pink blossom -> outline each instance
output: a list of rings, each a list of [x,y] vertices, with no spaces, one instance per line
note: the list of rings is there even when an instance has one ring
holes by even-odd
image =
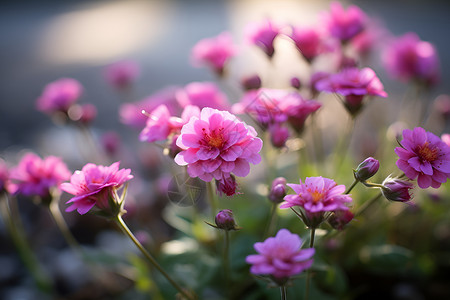
[[[254,247],[257,253],[246,257],[246,262],[252,265],[250,269],[250,272],[256,275],[271,275],[277,283],[284,284],[290,277],[298,274],[312,266],[313,262],[312,256],[316,253],[314,248],[301,249],[302,241],[300,237],[286,229],[280,229],[275,237],[270,237],[263,242],[254,243]]]
[[[140,141],[153,142],[166,140],[171,134],[178,133],[183,125],[188,122],[191,117],[200,115],[200,111],[198,107],[190,105],[186,106],[182,114],[181,118],[171,116],[167,107],[163,104],[159,106],[149,114],[146,126],[141,132],[139,136]]]
[[[208,182],[213,179],[220,180],[223,178],[228,178],[231,173],[237,176],[242,177],[247,176],[250,170],[249,163],[256,164],[262,161],[259,152],[262,147],[262,140],[256,137],[256,132],[253,127],[247,125],[243,122],[239,121],[235,116],[226,111],[221,111],[207,107],[202,109],[199,117],[191,117],[188,123],[183,126],[176,143],[183,150],[175,156],[175,162],[182,166],[187,165],[187,172],[192,177],[198,177],[203,180]]]
[[[66,209],[67,213],[76,209],[81,215],[86,213],[95,206],[103,210],[107,210],[109,207],[109,202],[110,198],[114,199],[113,190],[120,188],[124,183],[133,178],[130,169],[119,169],[119,162],[115,162],[109,166],[96,165],[91,163],[86,164],[82,169],[74,172],[70,179],[70,183],[61,183],[60,188],[64,191],[75,196],[68,201],[71,205]]]
[[[83,87],[77,80],[70,78],[63,78],[56,81],[50,83],[46,85],[41,95],[37,100],[36,104],[39,111],[50,114],[57,112],[62,112],[67,113],[67,112],[71,105],[75,103],[80,97],[83,91]]]
[[[184,108],[188,105],[192,105],[197,106],[201,109],[205,107],[215,108],[221,110],[229,110],[229,104],[226,95],[220,91],[218,87],[215,83],[211,82],[193,82],[188,84],[184,88],[180,89],[176,92],[176,99],[179,105]]]
[[[352,47],[356,52],[359,56],[365,56],[371,53],[375,49],[377,45],[379,45],[384,42],[384,40],[386,33],[384,28],[377,21],[371,20],[368,25],[363,31],[358,34],[353,38],[352,38],[350,42]]]
[[[22,158],[17,166],[11,169],[10,174],[11,185],[10,192],[16,194],[22,194],[26,196],[35,196],[46,197],[50,196],[50,190],[59,186],[59,184],[66,180],[70,177],[70,172],[67,168],[66,164],[59,157],[51,156],[42,159],[37,155],[33,153],[27,153]]]
[[[420,188],[429,188],[427,187],[439,188],[441,184],[446,182],[448,177],[450,177],[450,147],[438,137],[432,133],[420,127],[417,127],[412,130],[407,129],[403,130],[403,139],[401,142],[401,147],[396,147],[395,151],[399,158],[395,164],[402,170],[408,178],[413,180],[417,178],[417,181]]]
[[[357,113],[362,106],[362,102],[365,96],[374,96],[387,97],[387,94],[384,90],[383,85],[373,70],[369,68],[357,69],[359,68],[345,68],[339,73],[331,75],[328,77],[317,82],[316,86],[317,90],[327,92],[336,93],[345,97],[345,105],[349,112],[353,114]]]
[[[219,75],[223,75],[224,67],[231,57],[235,56],[237,52],[237,47],[233,43],[231,35],[229,32],[224,32],[217,36],[218,37],[204,39],[199,41],[193,48],[191,53],[194,66],[206,65],[210,67]]]
[[[304,99],[298,94],[294,94],[296,98],[298,98],[295,105],[290,106],[287,110],[288,117],[288,121],[291,126],[297,133],[301,133],[303,131],[305,122],[309,115],[317,111],[322,105],[318,101],[314,100],[308,100]]]
[[[304,184],[300,178],[300,184],[286,184],[294,190],[295,194],[291,194],[284,197],[285,202],[280,205],[280,208],[288,208],[298,206],[303,210],[306,218],[303,220],[308,227],[316,227],[323,221],[324,213],[327,212],[332,212],[340,210],[349,210],[346,204],[352,201],[351,195],[343,194],[345,191],[345,185],[337,185],[334,180],[321,177],[307,177]]]
[[[109,83],[114,87],[120,89],[130,86],[133,82],[138,76],[140,72],[138,64],[136,62],[128,60],[120,61],[112,64],[105,68],[104,76],[108,83]]]
[[[273,146],[277,148],[281,148],[285,146],[285,144],[289,137],[289,130],[287,127],[283,126],[279,123],[276,123],[269,126],[268,130],[270,134],[270,139]]]
[[[281,27],[270,20],[266,18],[266,20],[259,22],[255,22],[247,24],[245,28],[245,37],[247,41],[251,44],[255,45],[262,49],[266,55],[270,58],[273,56],[275,50],[273,44],[275,39],[281,31]]]
[[[333,1],[330,6],[330,11],[322,14],[322,18],[328,31],[331,36],[336,38],[344,42],[349,40],[355,36],[362,31],[365,27],[367,21],[367,17],[365,13],[358,7],[354,5],[349,6],[346,11],[341,4],[337,1]]]
[[[176,91],[180,88],[176,87],[167,87],[142,100],[132,103],[126,103],[121,105],[119,109],[120,121],[124,124],[136,128],[142,129],[146,124],[148,117],[142,113],[142,111],[151,112],[157,107],[162,104],[166,105],[168,109],[171,114],[175,114],[179,110],[179,106],[176,100],[175,95]]]
[[[97,114],[97,108],[92,104],[88,103],[86,104],[78,105],[78,104],[71,106],[71,107],[68,112],[68,115],[71,120],[76,122],[80,122],[84,124],[88,124],[90,123],[96,118]]]
[[[431,43],[423,41],[414,33],[410,32],[405,34],[402,36],[393,40],[386,48],[382,57],[385,67],[392,77],[405,81],[416,80],[422,81],[428,84],[434,84],[438,81],[440,76],[438,55],[436,49]]]
[[[292,26],[292,32],[288,36],[292,39],[296,47],[306,60],[310,62],[316,57],[322,53],[328,51],[328,47],[324,44],[322,33],[318,30],[314,28],[306,28],[296,27]]]

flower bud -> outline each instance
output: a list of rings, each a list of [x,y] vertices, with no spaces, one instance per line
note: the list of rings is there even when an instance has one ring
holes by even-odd
[[[354,214],[351,211],[347,210],[338,210],[340,211],[336,211],[328,218],[328,222],[334,229],[341,230],[354,218]]]
[[[262,84],[261,79],[258,75],[255,75],[251,76],[245,77],[241,79],[241,84],[244,89],[248,91],[249,90],[255,90],[260,88]]]
[[[215,216],[215,221],[217,228],[229,231],[230,230],[236,230],[237,226],[233,217],[233,212],[229,209],[224,209],[226,210],[222,210]]]
[[[286,196],[286,179],[282,177],[277,177],[279,178],[274,179],[272,183],[271,189],[269,193],[269,200],[275,203],[280,203],[284,201],[284,197]]]
[[[289,137],[289,131],[287,127],[283,127],[278,123],[274,123],[276,124],[271,125],[269,129],[271,141],[272,145],[277,148],[281,148],[284,147],[286,142]]]
[[[224,193],[227,196],[232,196],[236,194],[237,192],[237,184],[234,176],[230,174],[230,176],[226,178],[222,178],[221,180],[216,180],[216,185],[217,193],[222,197]]]
[[[290,83],[291,87],[292,87],[296,89],[300,89],[301,87],[301,82],[298,77],[293,77],[290,79]]]
[[[411,201],[412,197],[409,190],[413,188],[413,184],[407,181],[395,178],[388,177],[382,184],[381,191],[384,197],[391,201],[406,202]]]
[[[359,164],[356,170],[354,170],[354,175],[355,179],[361,182],[363,182],[370,178],[376,174],[379,168],[379,161],[371,157],[369,157]]]

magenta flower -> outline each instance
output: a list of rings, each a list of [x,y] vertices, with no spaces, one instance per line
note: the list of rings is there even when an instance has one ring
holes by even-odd
[[[401,147],[396,147],[395,151],[399,158],[396,163],[400,170],[404,172],[407,177],[413,180],[417,178],[417,181],[420,188],[429,188],[427,187],[439,188],[441,184],[446,182],[448,177],[450,177],[450,147],[438,137],[432,133],[420,127],[417,127],[412,130],[407,129],[403,130],[403,139],[401,142]]]
[[[306,28],[296,27],[292,26],[292,32],[288,36],[292,39],[295,45],[298,50],[309,63],[316,57],[324,52],[328,51],[328,47],[324,43],[322,33],[318,30],[314,28]]]
[[[270,125],[268,129],[269,135],[270,133],[270,138],[272,145],[276,148],[282,148],[286,145],[285,144],[289,137],[289,130],[287,127],[283,126],[279,123],[275,123],[271,125]]]
[[[51,114],[57,112],[62,112],[67,113],[68,109],[79,99],[83,91],[83,87],[77,80],[70,78],[63,78],[56,81],[50,83],[46,85],[41,95],[37,100],[36,104],[38,110],[48,114]]]
[[[359,112],[362,106],[363,102],[365,96],[373,96],[388,97],[381,82],[373,70],[369,68],[357,69],[359,68],[345,68],[341,72],[329,76],[316,83],[317,90],[327,92],[336,93],[345,97],[345,101],[344,103],[349,112],[353,115]]]
[[[250,269],[250,272],[256,275],[271,275],[275,282],[282,285],[291,277],[298,274],[312,266],[313,262],[312,258],[315,252],[314,248],[301,249],[302,241],[300,237],[286,229],[280,229],[275,237],[270,237],[263,242],[254,243],[254,248],[258,254],[250,255],[246,257],[246,262],[252,265]]]
[[[202,109],[199,117],[192,117],[187,124],[182,127],[180,135],[177,140],[177,145],[184,150],[176,155],[175,160],[177,164],[182,166],[187,165],[187,172],[192,177],[198,177],[203,180],[208,182],[214,179],[219,180],[229,177],[231,173],[237,176],[242,177],[247,176],[250,170],[249,163],[256,164],[262,161],[259,152],[262,147],[262,140],[256,137],[256,132],[253,127],[247,125],[243,122],[239,121],[235,116],[226,111],[221,111],[207,107]]]
[[[112,209],[109,204],[111,198],[117,201],[117,200],[113,194],[115,190],[121,187],[124,183],[133,178],[130,169],[119,169],[119,162],[116,162],[109,166],[96,165],[91,163],[86,164],[81,171],[78,170],[74,172],[70,179],[70,183],[63,183],[60,185],[60,189],[75,196],[65,203],[72,203],[65,211],[69,212],[76,210],[81,214],[85,214],[95,206],[102,210]]]
[[[184,110],[181,118],[179,118],[171,115],[166,105],[162,104],[149,114],[146,126],[141,132],[139,136],[140,141],[150,142],[163,141],[167,139],[171,134],[178,133],[183,125],[188,122],[191,117],[200,115],[200,109],[196,106],[188,105]]]
[[[346,204],[352,201],[351,195],[344,195],[345,187],[344,185],[337,185],[334,180],[326,178],[321,177],[307,177],[304,184],[300,179],[300,184],[286,184],[293,189],[296,194],[284,196],[285,201],[279,208],[287,208],[295,206],[300,206],[306,211],[311,213],[341,210],[349,210]]]
[[[271,125],[288,121],[296,131],[300,132],[307,117],[313,112],[320,108],[320,103],[312,100],[304,100],[299,92],[277,89],[271,89],[264,88],[257,90],[252,90],[247,92],[239,103],[234,104],[232,107],[232,112],[239,114],[247,114],[251,116],[266,130]],[[283,135],[287,135],[285,131]]]
[[[418,80],[430,84],[434,84],[438,81],[440,76],[438,55],[436,49],[431,43],[423,41],[414,33],[411,32],[393,40],[387,47],[384,52],[382,57],[385,67],[392,77],[405,81]]]
[[[140,71],[137,63],[133,61],[125,60],[127,61],[120,61],[112,64],[105,68],[104,76],[108,83],[109,83],[114,87],[118,89],[122,89],[127,87],[131,85],[135,79],[139,76]]]
[[[217,36],[218,37],[204,39],[199,41],[193,48],[191,53],[194,66],[206,65],[210,67],[219,75],[223,75],[224,69],[226,64],[230,58],[236,55],[237,51],[237,47],[233,43],[231,35],[229,32],[224,32]]]
[[[43,159],[33,153],[27,153],[22,158],[17,166],[11,169],[10,174],[11,185],[9,191],[14,194],[21,194],[27,196],[39,196],[43,198],[49,197],[51,193],[51,189],[59,187],[60,183],[66,180],[70,177],[70,172],[64,162],[59,157],[49,156]]]
[[[225,195],[228,196],[232,196],[236,194],[240,194],[236,191],[238,190],[238,185],[235,178],[232,174],[224,174],[224,177],[220,179],[216,179],[215,181],[216,185],[216,192],[221,196]]]
[[[280,208],[288,208],[297,206],[301,208],[302,219],[307,226],[311,228],[315,228],[324,221],[325,213],[349,209],[346,204],[352,201],[351,195],[343,194],[345,191],[345,185],[338,185],[331,179],[320,177],[307,177],[304,184],[300,178],[300,184],[286,184],[294,190],[295,194],[286,195],[284,198],[285,202],[280,205]]]
[[[162,104],[166,105],[172,115],[173,114],[177,113],[180,109],[175,97],[175,94],[179,87],[170,86],[160,90],[156,92],[150,96],[142,100],[132,103],[126,103],[121,105],[119,109],[120,121],[124,124],[135,128],[142,129],[146,124],[148,117],[141,111],[151,112],[157,107]]]
[[[245,35],[246,39],[249,43],[257,46],[263,50],[266,55],[270,58],[273,56],[275,50],[273,45],[275,39],[281,31],[281,26],[277,25],[268,19],[260,22],[250,23],[245,27]]]
[[[358,7],[354,5],[349,6],[346,11],[339,2],[333,1],[330,6],[330,11],[322,14],[323,21],[330,35],[344,42],[350,40],[364,29],[367,21],[367,17],[365,13]]]
[[[201,109],[205,107],[208,107],[221,110],[229,110],[229,104],[226,95],[220,91],[218,87],[215,83],[211,82],[192,82],[176,92],[176,99],[179,105],[184,108],[188,105],[192,105],[197,106]]]

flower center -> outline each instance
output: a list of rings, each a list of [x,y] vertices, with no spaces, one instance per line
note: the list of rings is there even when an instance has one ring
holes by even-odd
[[[321,201],[322,200],[324,195],[322,191],[315,190],[313,191],[309,190],[313,203],[315,204]]]
[[[438,149],[436,148],[431,149],[428,145],[429,145],[429,142],[426,142],[426,143],[418,148],[418,153],[421,159],[424,161],[432,162],[437,159],[438,155]]]
[[[220,127],[219,132],[213,131],[209,134],[204,133],[204,136],[207,143],[210,147],[221,148],[225,143],[224,136],[223,138],[222,132],[223,128],[221,128]]]

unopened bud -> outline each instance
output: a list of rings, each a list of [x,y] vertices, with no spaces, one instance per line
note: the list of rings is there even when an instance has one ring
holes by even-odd
[[[359,164],[356,170],[354,170],[354,175],[355,179],[361,182],[363,182],[370,178],[376,174],[379,168],[379,161],[371,157],[369,157]]]
[[[235,230],[238,228],[236,224],[233,216],[233,212],[229,209],[224,209],[226,210],[222,210],[215,216],[215,221],[217,228],[229,231],[230,230]]]
[[[412,197],[409,190],[413,188],[413,183],[400,179],[388,177],[382,184],[381,191],[384,197],[391,201],[406,202],[411,201]]]
[[[269,200],[275,203],[280,203],[284,201],[284,197],[286,196],[286,179],[282,177],[277,177],[279,178],[274,179],[272,183],[271,189],[269,193]]]
[[[301,87],[301,83],[298,77],[292,77],[290,80],[290,84],[293,88],[298,89],[302,88]]]
[[[341,230],[354,218],[354,214],[351,211],[347,210],[338,210],[340,211],[336,211],[328,218],[328,222],[334,229]]]
[[[262,84],[261,79],[258,75],[255,75],[251,76],[245,77],[241,79],[241,83],[242,87],[246,90],[255,90],[260,88]]]

